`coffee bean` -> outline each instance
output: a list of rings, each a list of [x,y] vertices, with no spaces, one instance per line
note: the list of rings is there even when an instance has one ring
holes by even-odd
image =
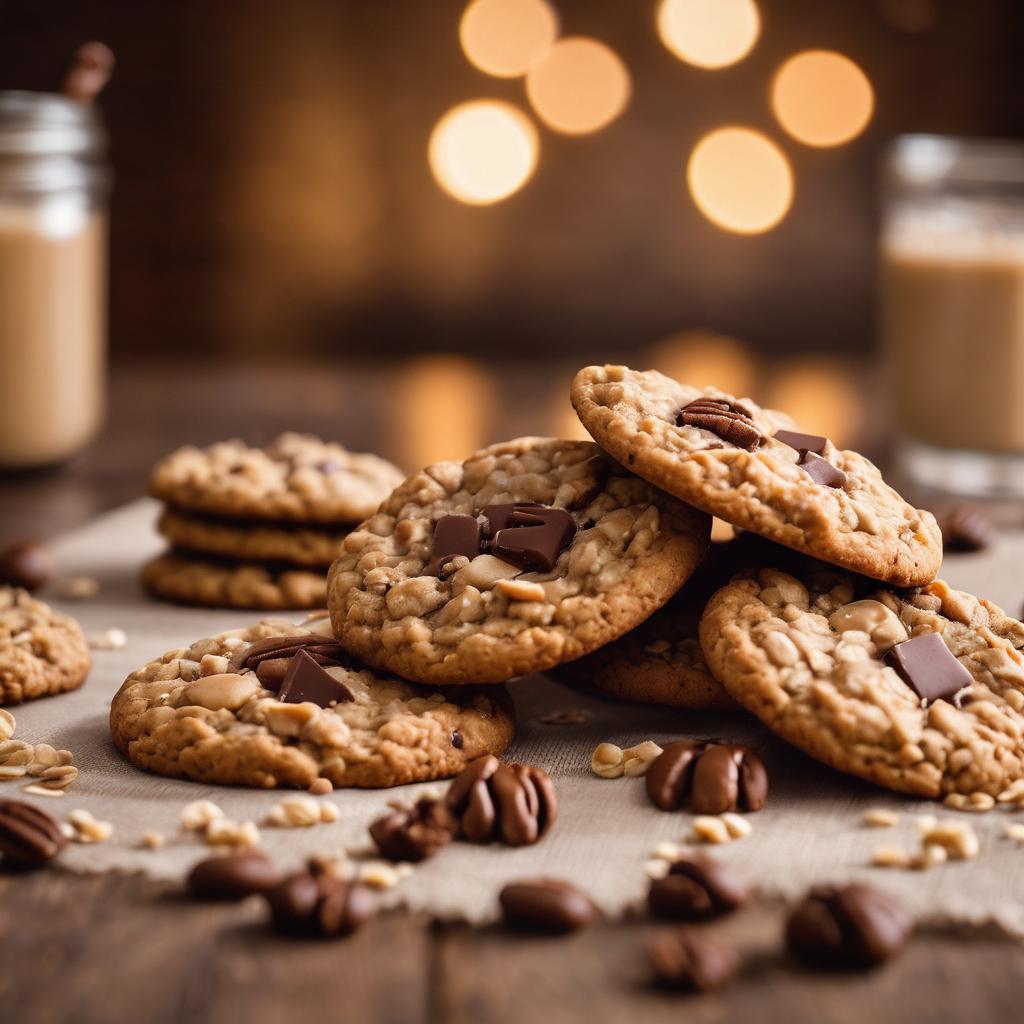
[[[668,744],[661,755],[654,760],[645,777],[646,788],[651,801],[662,810],[670,811],[688,807],[697,814],[718,814],[728,811],[758,811],[767,800],[768,782],[767,771],[761,758],[749,748],[703,741],[683,740]]]
[[[340,937],[352,933],[372,917],[375,909],[372,895],[364,885],[335,878],[325,872],[304,871],[290,876],[263,894],[270,910],[273,929],[282,935],[328,938]]]
[[[665,877],[651,880],[648,897],[650,912],[660,917],[684,920],[699,920],[728,913],[744,904],[750,896],[750,889],[737,875],[732,867],[705,854],[697,854],[674,861]]]
[[[985,550],[995,542],[998,533],[994,524],[985,513],[978,508],[970,506],[958,506],[950,511],[941,522],[941,529],[944,548],[950,552],[977,552]]]
[[[31,804],[21,801],[7,799],[0,801],[0,850],[4,863],[20,868],[38,869],[42,867],[56,856],[68,843],[56,821],[43,811]]]
[[[648,956],[657,982],[665,986],[690,991],[711,991],[720,988],[735,975],[740,961],[734,951],[690,930],[680,930],[659,935],[648,945]]]
[[[23,588],[30,591],[38,590],[53,576],[54,568],[52,557],[47,549],[39,544],[31,541],[23,541],[12,544],[0,552],[0,583]]]
[[[912,929],[912,920],[900,902],[890,894],[863,884],[852,884],[844,887],[816,887],[793,909],[786,923],[785,935],[787,947],[796,958],[812,966],[865,969],[877,966],[898,952],[904,945]]]
[[[280,882],[280,874],[270,860],[260,853],[249,852],[208,858],[201,861],[194,866],[188,875],[187,884],[192,894],[202,899],[219,900],[241,900],[248,896],[268,890]]]
[[[499,899],[505,922],[510,927],[556,934],[574,931],[590,924],[596,918],[596,909],[588,897],[569,883],[553,879],[537,879],[511,883],[502,888]]]
[[[433,855],[451,840],[457,827],[457,822],[451,812],[443,801],[424,798],[411,808],[393,803],[393,810],[373,822],[368,830],[382,856],[389,860],[397,862],[420,862]]]

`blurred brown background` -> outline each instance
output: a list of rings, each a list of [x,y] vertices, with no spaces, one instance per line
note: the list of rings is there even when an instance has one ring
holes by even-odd
[[[762,0],[762,36],[745,61],[714,73],[673,58],[657,38],[654,2],[557,0],[562,34],[592,34],[618,51],[632,76],[633,97],[624,115],[596,134],[570,138],[541,129],[538,173],[518,194],[491,207],[463,206],[437,188],[425,159],[428,136],[440,116],[455,103],[478,97],[502,97],[526,109],[521,81],[492,78],[470,66],[458,44],[462,0],[6,0],[0,4],[0,87],[54,89],[69,55],[85,38],[105,39],[118,55],[117,73],[104,98],[117,176],[112,213],[111,345],[121,359],[193,351],[206,355],[291,356],[315,352],[358,358],[454,350],[491,360],[543,352],[579,362],[622,358],[683,328],[707,327],[773,353],[855,354],[872,348],[876,171],[882,146],[902,130],[1017,136],[1024,133],[1024,3],[1012,0]],[[780,144],[794,166],[797,196],[785,221],[766,235],[742,237],[715,228],[694,206],[683,183],[687,156],[698,136],[719,125],[738,122],[762,129]],[[864,135],[836,149],[811,149],[785,137],[768,108],[768,83],[779,64],[796,50],[833,47],[857,61],[875,88],[876,112]]]

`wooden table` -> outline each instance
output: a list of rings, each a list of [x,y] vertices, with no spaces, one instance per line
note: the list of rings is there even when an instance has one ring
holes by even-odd
[[[787,960],[779,948],[782,908],[756,905],[718,927],[750,953],[740,979],[722,994],[687,998],[651,988],[642,947],[656,927],[641,919],[605,924],[566,939],[527,939],[488,929],[438,923],[396,912],[383,915],[349,940],[334,943],[282,942],[266,931],[257,903],[233,907],[195,905],[170,886],[119,876],[80,877],[52,871],[34,875],[0,875],[0,1022],[14,1024],[176,1022],[379,1021],[414,1022],[599,1021],[650,1024],[686,1017],[694,1021],[824,1022],[1005,1021],[1018,1019],[1024,987],[1024,947],[996,936],[921,935],[898,961],[866,977],[808,973]],[[393,430],[396,400],[417,405],[416,389],[395,390],[393,369],[237,369],[196,366],[123,369],[113,376],[111,421],[97,445],[62,471],[0,478],[0,541],[27,534],[43,536],[68,528],[139,494],[153,459],[178,444],[241,434],[260,441],[289,426],[313,430],[402,458]],[[497,375],[501,412],[487,424],[452,421],[449,440],[492,440],[511,433],[554,429],[550,394],[529,387],[524,370],[511,368]],[[567,368],[548,374],[552,389],[565,386]]]

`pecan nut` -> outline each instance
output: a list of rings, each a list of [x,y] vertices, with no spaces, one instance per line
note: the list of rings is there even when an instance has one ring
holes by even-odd
[[[688,807],[697,814],[719,814],[729,811],[758,811],[767,799],[768,783],[767,771],[761,758],[747,747],[702,741],[682,740],[668,744],[661,755],[653,762],[645,778],[648,795],[655,806],[667,811]]]
[[[763,436],[756,426],[750,414],[742,406],[719,399],[700,398],[683,407],[677,417],[677,426],[690,426],[714,433],[724,441],[749,451],[754,449],[763,441]]]
[[[419,862],[432,856],[452,839],[457,827],[457,823],[451,811],[443,801],[423,797],[412,808],[393,802],[391,811],[374,821],[370,826],[370,834],[383,857],[394,862]]]
[[[707,937],[688,930],[680,930],[659,935],[648,945],[648,956],[657,983],[669,987],[689,991],[710,991],[720,988],[732,978],[739,966],[739,958],[733,949],[722,946]]]
[[[43,811],[26,802],[8,799],[0,801],[0,854],[5,862],[16,867],[36,869],[42,867],[56,856],[68,843],[56,821]]]
[[[653,914],[659,917],[683,920],[701,920],[726,914],[738,908],[749,899],[750,889],[729,865],[702,854],[675,860],[666,876],[651,880],[648,896],[648,904]]]
[[[458,823],[458,835],[471,842],[486,843],[497,840],[512,846],[529,845],[538,841],[555,822],[557,811],[557,799],[553,785],[547,773],[536,767],[519,764],[501,764],[496,757],[487,755],[472,762],[452,783],[446,797],[446,805]]]
[[[348,935],[363,925],[374,914],[374,900],[368,888],[356,882],[339,879],[325,872],[303,871],[288,877],[279,884],[263,893],[271,914],[273,930],[285,935],[330,938]]]

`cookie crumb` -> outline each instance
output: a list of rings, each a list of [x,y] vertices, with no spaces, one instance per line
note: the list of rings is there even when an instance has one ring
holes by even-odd
[[[326,795],[333,792],[333,785],[329,779],[321,777],[317,779],[309,786],[308,791],[311,795],[318,796]]]
[[[706,815],[699,815],[693,820],[692,827],[694,835],[699,839],[708,843],[718,845],[731,842],[732,836],[726,824],[721,817]]]
[[[868,826],[878,828],[886,828],[895,827],[900,822],[900,815],[893,811],[883,808],[872,808],[865,811],[862,818],[863,823]]]
[[[1005,826],[1005,836],[1016,841],[1024,843],[1024,823],[1012,823]]]
[[[644,861],[643,870],[645,875],[652,879],[658,879],[666,877],[671,867],[671,862],[665,859],[659,858]]]
[[[148,831],[141,837],[140,845],[145,848],[152,850],[156,850],[161,848],[166,844],[166,839],[162,833],[153,831]]]
[[[127,643],[127,635],[124,630],[117,628],[111,628],[101,632],[88,635],[88,646],[94,650],[114,650],[124,648]]]
[[[208,846],[227,846],[245,848],[257,847],[260,842],[260,835],[256,824],[251,821],[236,823],[220,817],[210,821],[205,830],[204,839]]]
[[[398,872],[395,867],[384,862],[372,861],[360,865],[358,876],[359,880],[371,888],[379,890],[387,890],[393,888],[400,879]]]
[[[180,821],[181,828],[186,831],[197,831],[207,828],[213,821],[222,819],[226,816],[221,808],[209,800],[198,800],[187,805],[181,812]]]
[[[89,600],[95,598],[99,593],[100,585],[98,580],[90,576],[72,576],[60,582],[57,586],[57,595],[61,598],[72,600]]]
[[[679,858],[682,852],[682,847],[678,844],[667,840],[656,845],[651,854],[652,859],[673,862]]]
[[[311,827],[323,821],[321,804],[311,797],[303,795],[286,797],[277,803],[271,810],[267,816],[266,823],[271,826],[287,828],[304,827]]]
[[[110,838],[114,830],[112,823],[96,819],[89,811],[79,808],[68,813],[68,822],[74,831],[73,840],[83,844],[92,844],[105,842]]]
[[[874,866],[903,868],[908,866],[910,860],[907,854],[899,848],[893,846],[884,845],[874,848],[871,862]]]
[[[720,817],[730,835],[734,839],[738,839],[745,838],[752,834],[753,827],[749,820],[738,814],[733,812],[725,812]]]

